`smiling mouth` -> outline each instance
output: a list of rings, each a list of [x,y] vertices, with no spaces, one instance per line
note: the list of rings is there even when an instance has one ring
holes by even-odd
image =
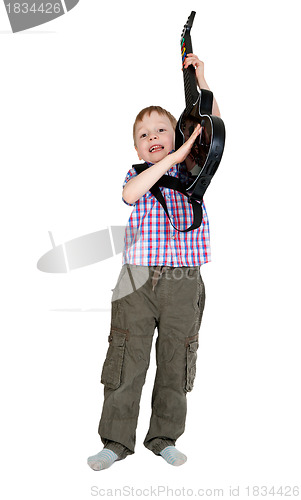
[[[149,150],[150,154],[151,153],[163,150],[164,148],[163,146],[159,145],[154,145],[156,146],[152,146]]]

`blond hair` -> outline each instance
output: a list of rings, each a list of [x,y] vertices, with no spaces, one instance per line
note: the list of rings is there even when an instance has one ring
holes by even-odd
[[[152,112],[156,112],[160,115],[167,116],[174,130],[175,130],[177,122],[176,118],[168,111],[163,108],[159,106],[150,106],[141,110],[136,117],[133,127],[133,134],[134,144],[136,147],[135,135],[136,129],[138,122],[141,122],[147,113],[149,117]]]

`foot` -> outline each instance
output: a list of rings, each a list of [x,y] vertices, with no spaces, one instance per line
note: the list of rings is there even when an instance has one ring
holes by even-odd
[[[167,447],[163,449],[160,453],[160,454],[164,459],[166,462],[172,465],[177,466],[183,465],[187,460],[187,457],[173,446],[167,446]]]
[[[95,455],[90,457],[88,457],[87,462],[88,464],[92,469],[97,471],[109,468],[118,458],[118,455],[116,454],[112,451],[106,448],[105,447],[102,451]]]

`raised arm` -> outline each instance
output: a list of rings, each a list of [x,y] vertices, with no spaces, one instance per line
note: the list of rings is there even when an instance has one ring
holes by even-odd
[[[194,54],[189,53],[191,54],[187,54],[187,55],[184,66],[186,68],[191,64],[195,67],[197,82],[200,89],[205,89],[210,90],[210,89],[205,79],[204,72],[204,63]],[[212,115],[220,117],[220,111],[216,100],[214,96],[213,102],[212,113]]]
[[[173,166],[184,161],[189,153],[196,138],[201,131],[202,127],[198,124],[189,139],[176,151],[168,155],[159,161],[128,181],[123,190],[122,197],[127,203],[132,204],[142,197],[159,179],[163,175]]]

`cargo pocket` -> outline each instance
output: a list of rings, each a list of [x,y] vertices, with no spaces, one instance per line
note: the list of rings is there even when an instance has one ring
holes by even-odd
[[[199,344],[198,343],[198,335],[186,339],[186,384],[185,388],[186,392],[190,392],[193,388],[196,372],[196,368],[197,352]]]
[[[201,325],[202,319],[205,303],[206,296],[204,283],[200,275],[198,277],[198,295],[196,309],[196,326],[198,331]]]
[[[124,330],[117,328],[112,327],[110,333],[108,340],[109,340],[109,345],[105,361],[102,370],[101,378],[101,382],[108,388],[115,390],[120,386],[121,382],[121,376],[124,358],[125,344],[128,339],[129,334],[128,330]]]

